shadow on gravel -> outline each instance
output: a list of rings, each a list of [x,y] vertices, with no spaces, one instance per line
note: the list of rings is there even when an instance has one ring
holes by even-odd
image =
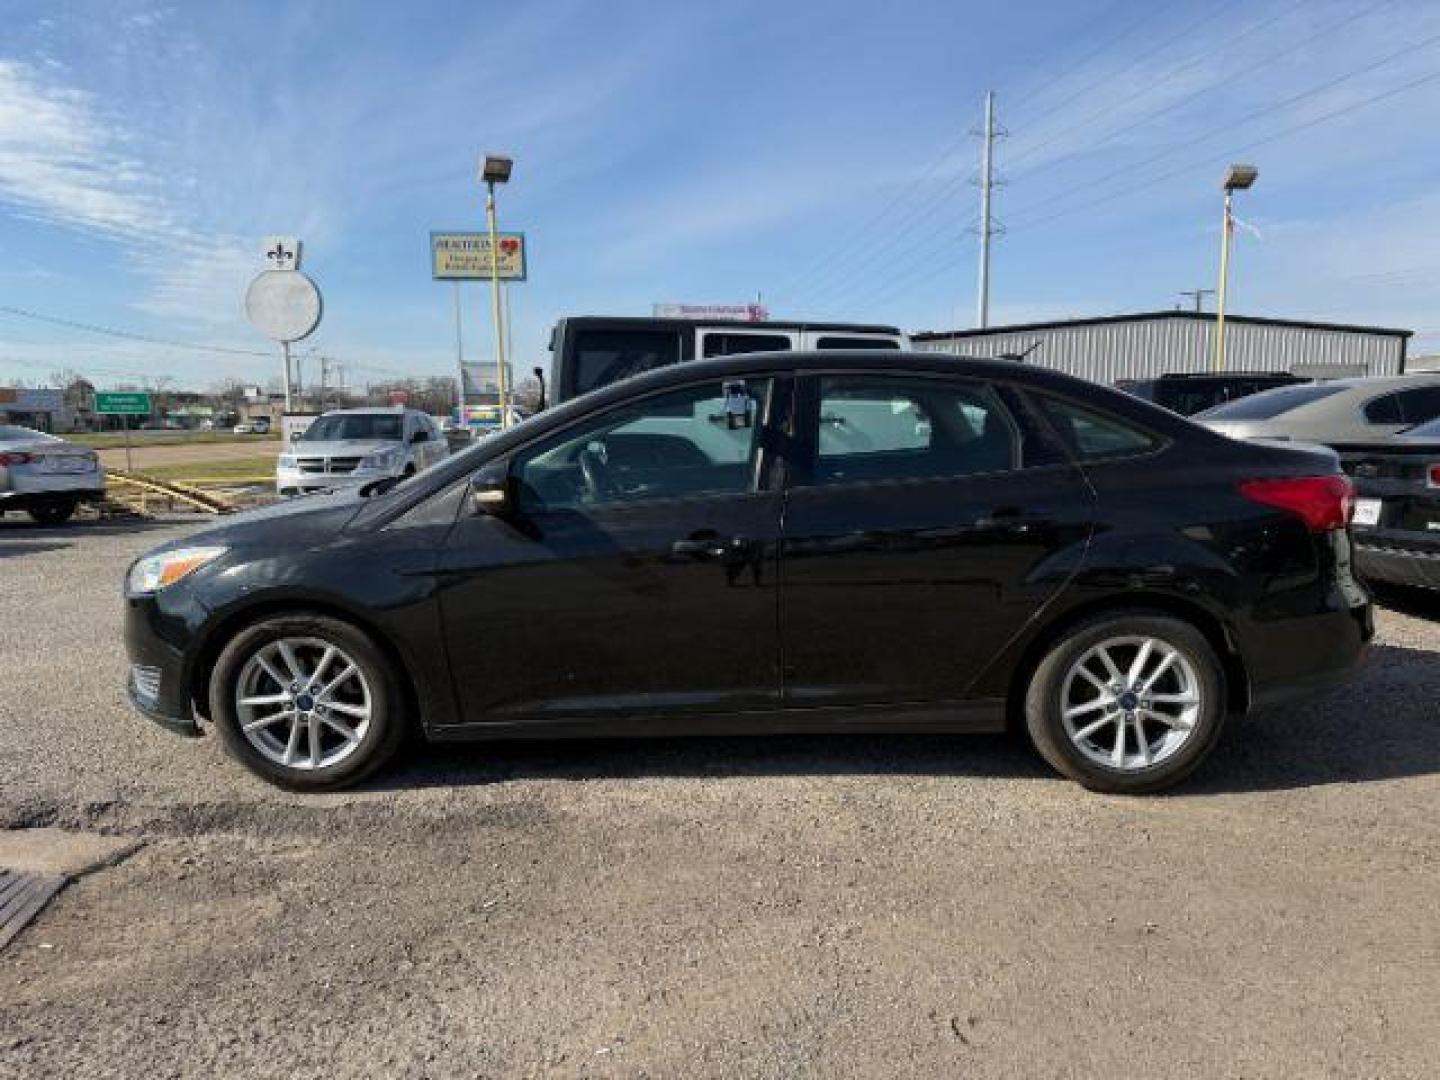
[[[74,547],[73,543],[39,542],[30,542],[28,535],[17,541],[0,533],[0,559],[15,558]]]
[[[1002,735],[846,735],[842,734],[631,739],[558,740],[549,742],[462,743],[411,747],[399,762],[362,787],[370,791],[493,783],[515,779],[595,780],[599,779],[864,775],[1045,779],[1052,775],[1021,740]]]
[[[40,525],[27,517],[13,513],[0,516],[0,540],[21,539],[25,540],[40,539],[74,540],[82,536],[128,535],[160,529],[172,529],[187,522],[178,520],[163,520],[139,518],[106,520],[78,519],[59,525]],[[196,514],[195,519],[197,523],[213,519]]]
[[[1440,773],[1440,713],[1435,704],[1440,697],[1440,653],[1389,645],[1373,646],[1354,680],[1327,694],[1260,711],[1233,723],[1208,764],[1177,793],[1199,794],[1286,789],[1387,780]]]
[[[1409,588],[1381,583],[1370,583],[1368,587],[1377,603],[1388,609],[1407,616],[1440,621],[1440,591],[1415,588]]]
[[[374,790],[485,784],[514,779],[592,780],[609,778],[870,775],[972,778],[1049,779],[1055,776],[1018,736],[817,735],[471,743],[413,746],[394,766],[363,787]],[[1261,711],[1230,723],[1220,746],[1199,773],[1173,791],[1180,796],[1227,794],[1380,781],[1440,773],[1440,653],[1383,645],[1372,648],[1355,680],[1328,694]]]

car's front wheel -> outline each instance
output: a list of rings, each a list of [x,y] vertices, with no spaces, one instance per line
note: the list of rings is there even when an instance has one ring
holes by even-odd
[[[404,702],[392,664],[364,633],[346,622],[323,615],[297,614],[267,618],[240,631],[223,649],[212,672],[209,691],[211,715],[230,753],[262,778],[292,790],[331,790],[354,784],[385,764],[401,743],[405,731]]]
[[[1026,724],[1032,741],[1042,756],[1061,773],[1096,791],[1133,794],[1154,792],[1177,783],[1198,767],[1217,741],[1226,715],[1225,673],[1221,661],[1203,633],[1189,623],[1167,615],[1143,612],[1108,614],[1079,625],[1052,646],[1036,668],[1025,701]]]
[[[77,508],[77,503],[73,500],[57,500],[52,502],[40,503],[30,508],[27,512],[36,523],[43,525],[57,525],[65,523],[73,516]]]

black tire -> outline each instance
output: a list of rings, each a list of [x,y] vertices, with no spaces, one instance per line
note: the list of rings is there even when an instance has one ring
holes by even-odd
[[[38,525],[59,525],[64,523],[72,517],[76,511],[78,503],[74,500],[59,500],[51,502],[42,503],[28,509],[27,513]]]
[[[409,725],[405,712],[405,698],[392,663],[365,633],[347,622],[325,615],[298,613],[264,619],[243,629],[228,642],[220,654],[211,675],[209,687],[210,715],[229,753],[258,776],[286,790],[314,792],[336,790],[356,784],[388,763],[404,740]],[[357,747],[341,761],[312,770],[286,766],[265,757],[241,730],[235,702],[237,682],[247,662],[262,648],[283,638],[313,638],[339,647],[356,665],[370,689],[371,714],[368,728]]]
[[[1036,749],[1056,771],[1090,789],[1113,794],[1143,794],[1159,791],[1180,782],[1198,767],[1218,742],[1228,710],[1224,667],[1205,635],[1190,623],[1168,615],[1143,611],[1108,613],[1074,627],[1050,648],[1033,673],[1025,699],[1026,728]],[[1100,764],[1082,752],[1067,733],[1062,716],[1064,683],[1074,664],[1089,651],[1109,639],[1132,636],[1154,638],[1177,650],[1194,669],[1200,700],[1189,736],[1171,755],[1151,766],[1122,769]]]

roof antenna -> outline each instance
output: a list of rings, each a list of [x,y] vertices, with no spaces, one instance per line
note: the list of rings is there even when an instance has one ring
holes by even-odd
[[[1024,362],[1027,357],[1038,349],[1043,343],[1045,339],[1038,339],[1022,352],[1018,353],[1009,352],[997,354],[999,359],[1017,362]]]

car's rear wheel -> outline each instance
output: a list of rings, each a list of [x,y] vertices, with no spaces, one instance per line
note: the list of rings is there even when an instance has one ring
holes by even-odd
[[[293,790],[330,790],[354,784],[385,764],[401,743],[405,731],[404,702],[392,664],[363,632],[344,621],[321,615],[283,615],[258,622],[241,631],[224,647],[213,670],[209,692],[211,715],[230,753],[264,779]]]
[[[1196,769],[1217,742],[1226,714],[1225,673],[1219,657],[1203,633],[1189,623],[1167,615],[1137,612],[1109,614],[1077,626],[1051,647],[1034,672],[1025,702],[1027,728],[1038,751],[1055,769],[1091,789],[1115,793],[1148,793],[1176,784]]]
[[[43,525],[55,525],[62,524],[70,519],[74,514],[77,508],[77,502],[73,500],[56,500],[51,502],[41,503],[29,508],[27,512],[36,523]]]

